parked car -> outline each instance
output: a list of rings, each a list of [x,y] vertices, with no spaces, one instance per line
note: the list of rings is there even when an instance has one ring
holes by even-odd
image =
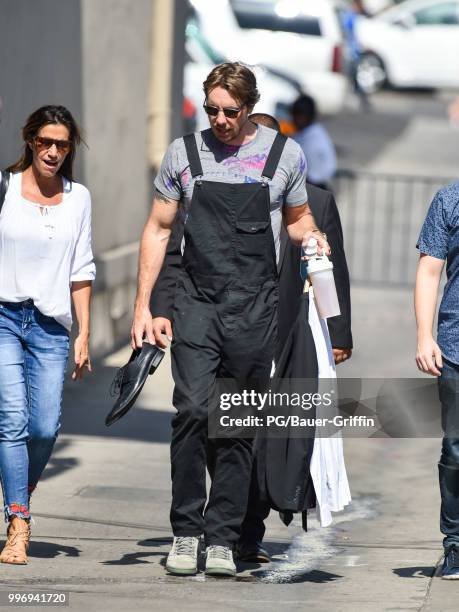
[[[198,21],[191,18],[186,27],[186,41],[185,46],[187,57],[184,72],[184,95],[187,100],[192,103],[196,109],[195,119],[196,123],[196,129],[201,130],[209,126],[208,118],[203,109],[204,95],[202,85],[206,77],[216,64],[227,61],[225,57],[216,51],[201,32]],[[274,73],[261,65],[251,66],[255,73],[261,98],[255,109],[256,112],[264,112],[274,116],[280,121],[285,120],[288,116],[289,109],[291,105],[301,92],[299,85],[278,71]]]
[[[369,93],[375,92],[387,84],[396,87],[428,87],[437,88],[448,87],[459,88],[459,0],[407,0],[370,19],[360,17],[357,23],[357,34],[363,53],[358,69],[357,77],[362,88]]]
[[[298,83],[303,90],[316,99],[320,113],[337,113],[343,108],[347,91],[347,80],[342,71],[342,35],[339,21],[333,1],[327,0],[215,0],[190,0],[199,18],[203,34],[216,50],[231,61],[242,61],[251,65],[263,65],[272,70],[279,71]]]

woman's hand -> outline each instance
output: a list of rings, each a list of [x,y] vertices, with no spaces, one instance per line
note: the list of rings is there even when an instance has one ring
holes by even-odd
[[[80,333],[77,337],[74,344],[74,355],[75,367],[72,374],[72,380],[80,380],[83,378],[83,374],[86,368],[90,373],[92,370],[89,354],[89,334]]]

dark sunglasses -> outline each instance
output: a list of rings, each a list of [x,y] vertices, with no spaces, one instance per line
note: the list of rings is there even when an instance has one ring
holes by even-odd
[[[208,115],[213,117],[217,116],[221,109],[224,114],[226,118],[232,118],[230,119],[236,118],[243,108],[220,108],[213,106],[204,103],[203,106],[204,110]]]
[[[49,138],[36,136],[34,140],[35,147],[41,151],[50,149],[54,144],[60,153],[67,153],[70,151],[72,144],[70,140],[57,140]]]

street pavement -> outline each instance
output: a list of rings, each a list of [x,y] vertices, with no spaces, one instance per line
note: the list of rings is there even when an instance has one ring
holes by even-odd
[[[372,110],[368,112],[356,112],[354,107],[349,108],[341,114],[324,120],[324,122],[337,148],[340,168],[362,169],[373,172],[387,172],[393,174],[410,174],[431,177],[453,178],[458,176],[459,158],[458,138],[459,126],[451,123],[448,117],[448,106],[457,94],[452,92],[412,91],[403,93],[395,91],[384,91],[372,97]]]
[[[177,578],[166,574],[164,564],[171,539],[168,517],[170,490],[168,439],[170,429],[172,384],[168,359],[164,361],[154,376],[149,379],[136,406],[123,420],[106,429],[103,421],[112,401],[108,392],[116,368],[125,361],[130,351],[126,347],[97,364],[91,377],[79,384],[68,382],[65,393],[63,426],[56,450],[31,503],[35,523],[28,567],[1,566],[3,589],[68,591],[72,610],[279,610],[382,610],[457,610],[456,584],[439,580],[437,566],[442,552],[438,524],[438,497],[436,467],[440,440],[345,439],[345,453],[353,500],[345,511],[335,515],[334,524],[328,528],[319,527],[312,512],[309,532],[305,535],[297,523],[286,529],[274,511],[269,519],[266,543],[274,561],[268,565],[240,565],[237,579],[217,579],[203,576]],[[409,310],[410,292],[355,289],[353,294],[357,350],[348,365],[342,366],[342,376],[416,376],[413,363],[414,330]],[[378,369],[374,355],[382,348]]]

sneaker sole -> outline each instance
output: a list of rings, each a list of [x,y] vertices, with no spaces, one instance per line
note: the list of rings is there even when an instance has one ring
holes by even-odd
[[[221,568],[206,568],[205,573],[206,575],[225,576],[232,576],[232,577],[236,576],[236,570],[233,570]]]
[[[170,574],[181,575],[193,575],[197,574],[198,570],[196,566],[196,568],[189,569],[175,568],[170,567],[166,565],[166,569]]]
[[[459,573],[458,575],[442,576],[441,577],[442,579],[447,580],[459,580]]]

